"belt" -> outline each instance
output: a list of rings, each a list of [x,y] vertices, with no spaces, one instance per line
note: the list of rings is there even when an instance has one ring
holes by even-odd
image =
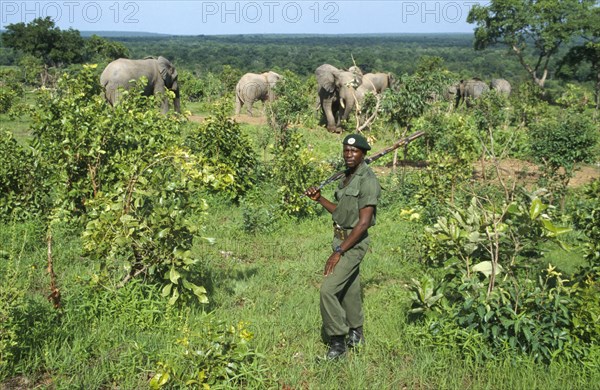
[[[352,231],[352,228],[348,229],[346,229],[338,225],[338,224],[334,222],[333,224],[334,236],[336,238],[343,241],[344,240],[349,236],[351,231]]]

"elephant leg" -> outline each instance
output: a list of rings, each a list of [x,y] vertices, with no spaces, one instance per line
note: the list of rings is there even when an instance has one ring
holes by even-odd
[[[239,115],[241,112],[242,105],[242,101],[240,97],[237,94],[236,96],[235,114],[235,115]]]
[[[322,102],[322,108],[324,113],[326,117],[327,125],[327,130],[331,132],[337,132],[337,130],[339,118],[337,118],[333,111],[334,107],[334,104],[331,99],[327,99]]]
[[[253,112],[252,112],[254,100],[249,100],[245,102],[248,115],[252,117],[253,116]]]

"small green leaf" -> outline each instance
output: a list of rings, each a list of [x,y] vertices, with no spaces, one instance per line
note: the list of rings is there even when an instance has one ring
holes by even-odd
[[[179,297],[179,293],[178,289],[173,289],[173,293],[171,297],[168,302],[170,306],[171,305],[174,305],[178,299]]]
[[[472,269],[475,272],[480,272],[486,276],[487,277],[489,277],[492,273],[492,262],[490,261],[483,261],[473,266]],[[495,274],[497,275],[503,271],[502,265],[498,264],[497,263],[495,270]]]
[[[179,279],[181,278],[181,274],[174,268],[176,267],[171,267],[169,275],[169,280],[174,284],[178,284]]]
[[[162,296],[165,297],[169,296],[171,293],[171,289],[172,291],[173,284],[169,283],[164,286],[162,290]]]
[[[165,385],[169,380],[171,375],[167,372],[161,372],[159,373],[158,373],[150,380],[149,385],[151,389],[159,389]]]
[[[530,213],[530,219],[533,220],[537,219],[542,212],[547,209],[548,206],[542,203],[542,202],[539,198],[535,198],[532,202],[530,208],[529,215]]]

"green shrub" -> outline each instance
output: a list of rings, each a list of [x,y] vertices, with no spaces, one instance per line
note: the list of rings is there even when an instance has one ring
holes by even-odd
[[[255,153],[247,136],[242,133],[239,123],[229,117],[227,108],[221,104],[216,104],[211,116],[207,117],[199,126],[188,135],[185,142],[192,152],[205,157],[215,166],[221,166],[227,174],[232,176],[232,184],[227,190],[229,195],[234,199],[238,199],[255,185],[257,178],[256,166],[257,160]]]
[[[596,271],[600,276],[600,180],[596,179],[585,187],[582,196],[578,198],[574,215],[574,221],[575,227],[581,230],[586,235],[586,240],[584,243],[584,255],[592,268],[596,269]]]
[[[248,324],[241,322],[235,325],[230,325],[216,319],[210,313],[196,317],[196,321],[185,320],[175,338],[171,340],[173,346],[172,350],[163,352],[156,356],[156,371],[149,384],[151,389],[182,387],[207,388],[221,386],[247,388],[259,388],[265,386],[266,378],[266,371],[261,361],[262,357],[252,350],[250,342],[253,338],[253,334],[248,328]]]
[[[40,155],[30,148],[25,148],[17,142],[10,131],[0,131],[0,220],[6,220],[15,217],[22,219],[39,214],[48,207],[47,198],[49,187],[46,181],[47,174],[40,163]]]
[[[561,199],[561,205],[564,205],[564,200],[568,183],[572,177],[577,164],[587,162],[592,162],[595,157],[595,151],[599,138],[597,126],[592,118],[574,110],[559,110],[554,114],[530,125],[530,141],[532,155],[541,166],[546,185],[550,188],[557,198]]]
[[[295,128],[288,128],[282,133],[280,141],[274,150],[273,179],[278,188],[277,192],[279,196],[279,206],[284,214],[299,217],[316,214],[316,203],[304,196],[304,192],[308,187],[317,183],[324,177],[325,170],[322,164],[317,162],[311,151],[307,148],[303,146],[302,137]]]

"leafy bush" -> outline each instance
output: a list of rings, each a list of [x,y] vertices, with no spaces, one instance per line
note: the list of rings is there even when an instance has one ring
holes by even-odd
[[[164,352],[157,356],[157,369],[149,384],[151,389],[158,389],[166,386],[169,388],[190,386],[208,388],[222,385],[249,388],[263,387],[266,381],[265,370],[260,361],[261,356],[255,353],[249,343],[253,338],[253,333],[249,331],[247,324],[240,322],[236,325],[229,325],[217,320],[211,314],[205,314],[199,318],[199,323],[191,323],[187,320],[181,325],[180,332],[172,342],[174,346],[173,350]]]
[[[0,70],[0,114],[9,113],[11,109],[15,104],[24,94],[24,88],[22,82],[22,77],[18,69],[8,68],[4,68]]]
[[[291,125],[302,125],[308,127],[316,127],[317,123],[317,118],[314,111],[316,100],[317,85],[314,77],[310,78],[306,81],[299,78],[299,76],[288,70],[282,72],[282,78],[275,86],[274,91],[276,99],[270,106],[267,112],[269,116],[270,125],[274,129],[283,129]]]
[[[0,290],[0,380],[4,379],[14,364],[15,355],[18,347],[21,343],[21,338],[25,330],[23,320],[23,311],[26,307],[25,292],[12,284],[12,279],[15,275],[10,272],[5,274],[1,279]]]
[[[325,170],[322,164],[318,163],[310,150],[303,146],[301,134],[294,128],[288,128],[282,133],[282,137],[279,144],[275,148],[274,152],[273,175],[274,181],[278,188],[279,200],[279,204],[280,208],[284,214],[298,217],[316,214],[316,204],[304,196],[304,191],[310,186],[319,182],[324,175]]]
[[[202,100],[206,95],[205,85],[203,81],[193,73],[189,71],[183,70],[179,72],[178,81],[180,86],[182,98],[190,102],[197,102]]]
[[[137,89],[123,92],[121,101],[114,107],[108,106],[100,96],[94,66],[84,66],[80,73],[61,77],[56,91],[44,93],[35,115],[34,128],[35,145],[40,150],[46,165],[51,168],[50,182],[57,188],[53,196],[57,206],[78,216],[87,223],[83,237],[86,254],[102,263],[106,271],[123,272],[116,264],[126,263],[126,275],[121,277],[121,285],[140,275],[150,276],[150,280],[163,284],[163,293],[174,304],[179,298],[196,297],[202,302],[207,302],[206,291],[199,284],[196,262],[190,251],[193,240],[199,227],[192,217],[206,210],[206,204],[199,194],[200,189],[228,189],[232,182],[229,172],[213,166],[203,156],[197,156],[179,146],[182,142],[180,134],[184,118],[174,113],[163,115],[157,110],[155,97],[143,97],[138,89],[144,85],[141,79]]]
[[[46,180],[46,173],[40,163],[40,155],[30,148],[25,148],[16,141],[10,131],[0,131],[0,219],[8,219],[14,216],[22,219],[38,214],[48,207],[47,193],[49,189]]]
[[[227,174],[231,175],[232,184],[227,190],[229,195],[234,199],[238,199],[254,186],[257,178],[256,168],[257,159],[248,139],[242,132],[239,123],[229,117],[227,108],[221,104],[217,104],[214,108],[213,114],[207,118],[186,138],[185,143],[192,152],[206,157],[212,165],[221,166]]]
[[[600,180],[596,180],[585,187],[582,195],[577,203],[574,218],[574,225],[583,232],[587,239],[584,243],[584,255],[592,269],[593,267],[600,276]]]
[[[532,266],[531,258],[544,241],[553,240],[569,230],[555,226],[547,213],[550,209],[534,196],[530,202],[516,201],[504,206],[486,207],[474,198],[468,210],[453,209],[448,218],[440,217],[435,225],[426,229],[426,240],[430,257],[443,271],[440,283],[427,276],[413,281],[410,287],[413,294],[410,318],[426,320],[428,327],[422,331],[433,342],[450,346],[456,343],[467,355],[477,360],[497,357],[507,352],[530,355],[534,360],[548,363],[556,359],[579,360],[585,357],[600,337],[599,327],[583,325],[600,315],[600,304],[586,298],[598,287],[588,283],[570,283],[550,264],[543,272]],[[473,349],[473,339],[478,347]],[[526,272],[517,272],[525,267]]]
[[[578,163],[592,162],[595,157],[594,151],[599,139],[597,127],[593,119],[588,116],[573,110],[560,110],[553,115],[530,125],[530,135],[531,151],[537,162],[541,164],[543,174],[548,186],[560,200],[563,206],[567,186]]]

